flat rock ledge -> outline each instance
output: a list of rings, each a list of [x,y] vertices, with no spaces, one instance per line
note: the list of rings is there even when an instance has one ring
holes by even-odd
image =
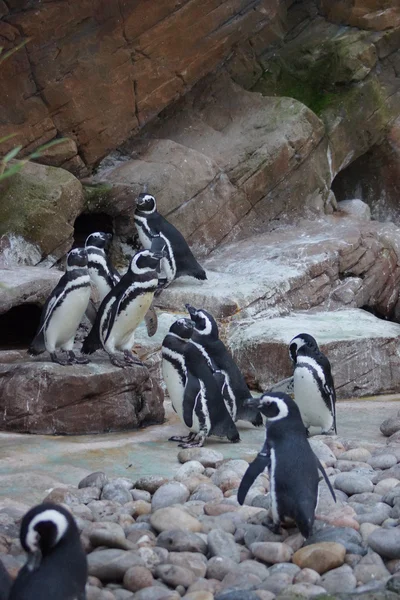
[[[305,542],[296,528],[288,526],[275,535],[263,524],[269,513],[269,477],[264,473],[260,475],[247,496],[245,505],[239,506],[236,495],[238,484],[247,467],[247,462],[241,459],[227,461],[220,452],[206,447],[179,451],[175,477],[171,481],[162,476],[140,477],[137,481],[126,478],[110,478],[103,472],[90,473],[75,486],[53,488],[44,500],[66,505],[76,519],[88,560],[87,600],[98,600],[266,600],[315,597],[366,598],[373,600],[398,600],[400,592],[400,449],[397,443],[359,445],[336,437],[312,440],[313,450],[327,466],[327,473],[337,495],[336,505],[322,480],[313,535]],[[14,577],[24,561],[17,539],[21,517],[29,507],[19,503],[16,508],[5,501],[0,507],[0,559]]]
[[[33,359],[19,352],[0,352],[0,430],[24,433],[51,434],[86,434],[128,430],[155,423],[161,423],[164,419],[163,394],[161,386],[151,377],[147,367],[135,366],[123,369],[114,366],[106,359],[96,357],[87,365],[63,366],[49,362],[45,358]]]

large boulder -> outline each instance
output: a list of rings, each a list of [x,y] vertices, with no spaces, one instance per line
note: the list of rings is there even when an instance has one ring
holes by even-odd
[[[138,366],[121,369],[103,360],[96,358],[90,364],[65,367],[39,359],[18,359],[5,364],[2,361],[0,352],[0,430],[47,434],[83,434],[129,430],[149,424],[162,422],[164,418],[163,395],[161,388],[150,376],[147,368]]]
[[[0,183],[0,236],[6,236],[6,241],[2,245],[5,251],[12,246],[12,236],[25,239],[29,243],[25,253],[35,259],[32,249],[32,245],[36,248],[40,259],[50,255],[55,258],[63,256],[71,247],[73,242],[74,222],[77,216],[84,210],[84,198],[82,186],[78,180],[70,173],[63,169],[31,163],[27,163],[20,172]],[[21,260],[18,252],[15,261]],[[19,251],[23,253],[22,243]]]
[[[14,307],[26,304],[34,304],[41,307],[44,304],[51,292],[57,284],[63,273],[55,269],[48,269],[37,267],[20,267],[12,269],[0,269],[0,314],[5,313]]]
[[[2,1],[0,7],[0,45],[8,48],[18,46],[22,39],[30,41],[1,65],[0,87],[7,90],[0,100],[1,123],[0,137],[14,132],[18,136],[4,147],[20,144],[27,150],[53,138],[58,134],[69,137],[76,145],[69,157],[61,156],[59,164],[78,173],[92,165],[125,140],[169,104],[185,93],[193,84],[223,61],[231,51],[233,46],[264,28],[275,15],[281,2],[277,0],[213,0],[205,7],[201,0],[177,2],[173,0],[152,3],[150,11],[147,0],[129,0],[122,3],[117,0],[86,0],[75,3],[22,3],[11,9]]]
[[[397,351],[400,325],[379,319],[359,308],[325,312],[297,312],[284,317],[272,318],[259,318],[231,325],[227,342],[237,363],[251,385],[264,390],[280,380],[293,375],[293,370],[288,351],[288,342],[299,333],[308,333],[313,335],[331,362],[337,395],[343,398],[376,394],[397,392],[400,387],[400,358]]]
[[[337,23],[346,24],[364,29],[370,29],[379,31],[393,28],[400,25],[400,8],[396,2],[391,2],[387,0],[358,0],[354,1],[338,0],[320,0],[319,5],[321,11],[326,15],[329,20]]]

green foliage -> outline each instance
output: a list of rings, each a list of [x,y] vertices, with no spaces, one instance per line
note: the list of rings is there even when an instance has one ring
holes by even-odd
[[[13,148],[0,159],[0,182],[18,173],[28,161],[39,158],[46,150],[65,141],[65,138],[59,138],[51,141],[39,147],[27,156],[11,164],[9,164],[12,159],[16,159],[23,146],[19,145]],[[0,47],[0,65],[9,57],[27,44],[30,40],[28,38],[15,47],[3,53],[3,47]],[[10,134],[0,139],[0,145],[4,143],[15,136],[17,134]]]

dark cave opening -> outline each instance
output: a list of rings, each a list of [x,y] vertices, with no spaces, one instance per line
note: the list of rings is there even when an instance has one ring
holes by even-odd
[[[83,247],[88,236],[92,233],[98,231],[108,233],[113,233],[113,219],[107,214],[102,212],[100,213],[81,213],[76,219],[74,225],[74,243],[73,247]]]
[[[42,308],[34,304],[24,304],[12,307],[9,311],[0,315],[0,350],[21,349],[27,348],[33,339],[39,325]]]
[[[377,318],[382,320],[391,322],[398,323],[398,321],[393,314],[392,316],[385,315],[377,310],[376,308],[366,305],[359,307]]]

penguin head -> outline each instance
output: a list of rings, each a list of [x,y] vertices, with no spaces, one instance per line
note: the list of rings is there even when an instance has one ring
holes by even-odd
[[[151,195],[146,193],[141,193],[136,200],[136,204],[137,210],[143,213],[150,214],[156,212],[156,202],[155,197]]]
[[[98,232],[94,232],[88,236],[85,243],[85,247],[96,247],[102,249],[106,249],[110,243],[113,237],[111,233]]]
[[[289,354],[292,361],[295,364],[297,360],[297,354],[300,348],[305,346],[310,349],[314,351],[319,351],[319,348],[315,338],[310,335],[305,333],[301,333],[294,337],[289,343]]]
[[[157,252],[153,252],[150,250],[143,250],[136,253],[133,257],[130,264],[130,269],[134,274],[139,275],[148,272],[152,271],[156,271],[161,259],[163,258],[164,254]]]
[[[66,270],[68,271],[77,268],[87,267],[88,262],[87,251],[83,248],[75,248],[68,253]]]
[[[206,311],[202,309],[197,309],[192,306],[188,304],[185,304],[186,309],[187,309],[194,324],[194,328],[197,334],[217,339],[219,335],[217,323],[212,315]]]
[[[278,421],[293,416],[297,417],[301,420],[300,412],[296,404],[289,395],[282,393],[273,393],[266,392],[257,398],[251,398],[245,402],[245,407],[256,409],[262,413],[270,422]]]
[[[20,533],[20,541],[23,548],[28,554],[27,569],[32,571],[38,568],[43,557],[50,554],[60,543],[68,537],[74,539],[79,539],[79,532],[75,522],[71,514],[62,506],[51,503],[44,503],[34,507],[28,511],[22,519]]]
[[[192,335],[194,326],[193,322],[189,319],[185,318],[180,318],[175,321],[171,326],[169,332],[184,340],[190,339]]]

